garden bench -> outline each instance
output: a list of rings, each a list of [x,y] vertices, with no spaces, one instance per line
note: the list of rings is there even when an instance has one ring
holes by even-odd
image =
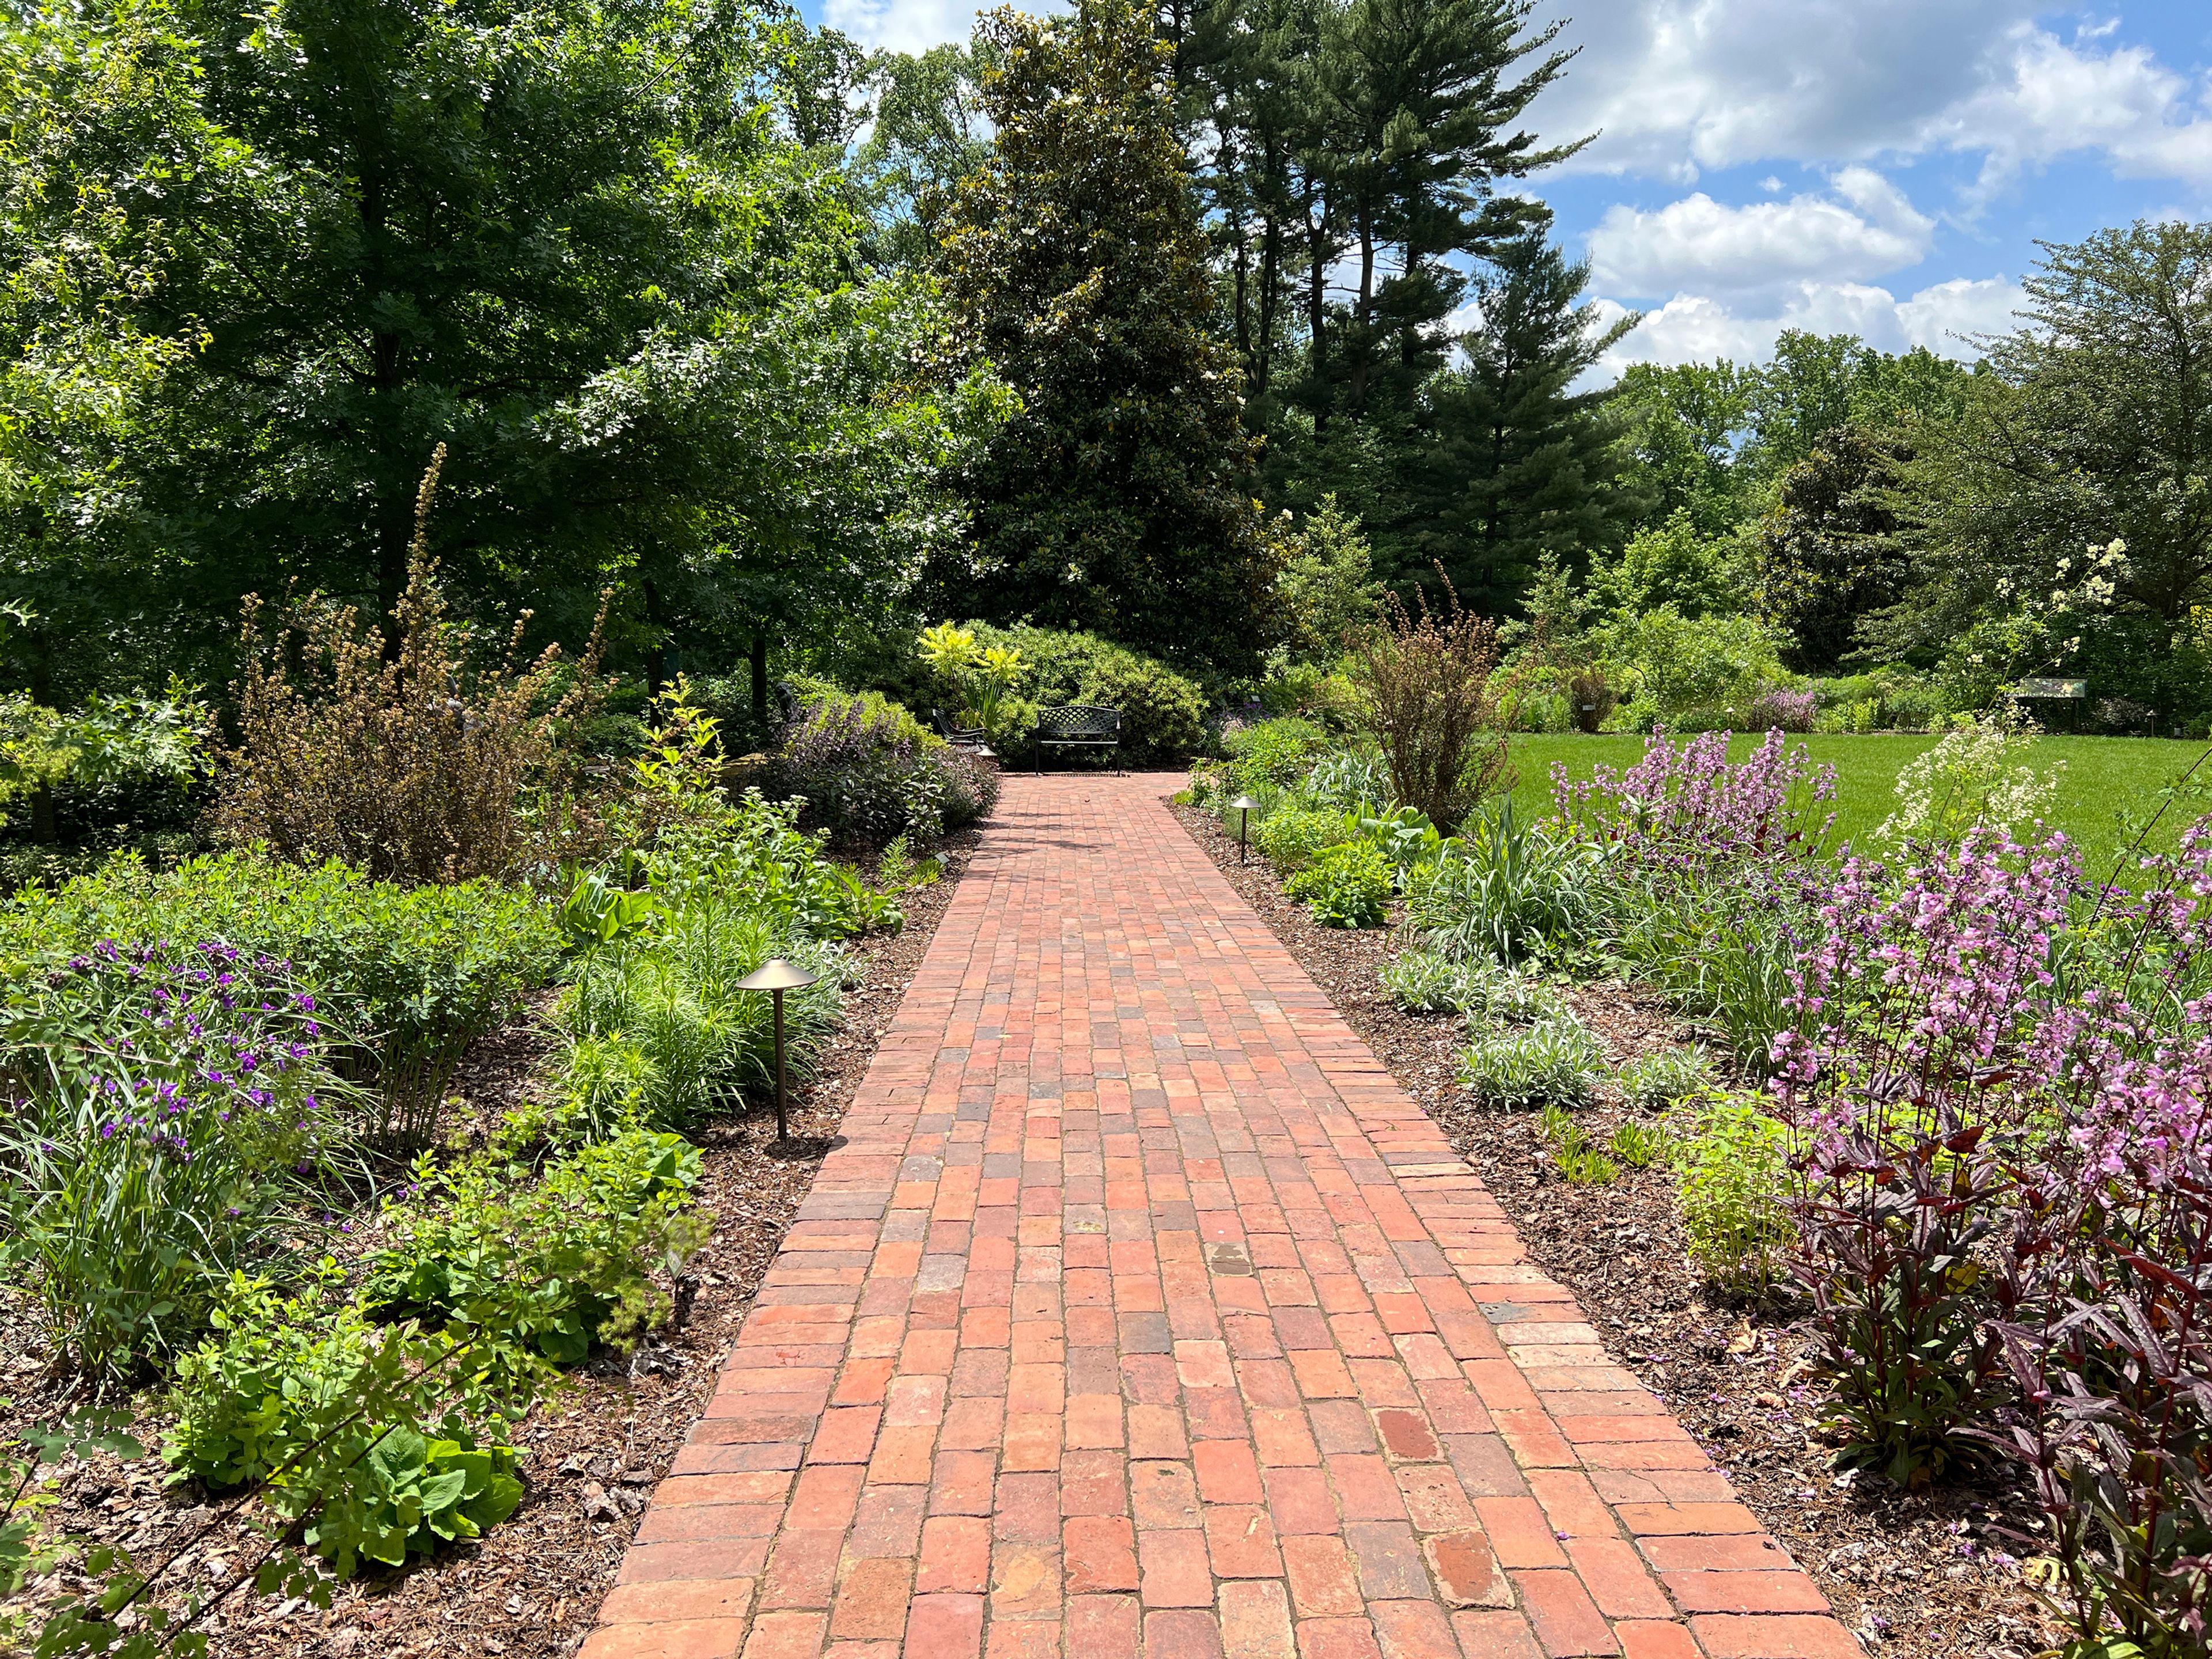
[[[1037,748],[1036,769],[1040,774],[1045,747],[1118,749],[1121,711],[1116,708],[1096,706],[1072,705],[1038,709],[1036,738]]]
[[[931,712],[939,734],[952,746],[969,749],[980,749],[985,746],[987,734],[982,727],[966,727],[959,726],[941,708],[933,708]]]

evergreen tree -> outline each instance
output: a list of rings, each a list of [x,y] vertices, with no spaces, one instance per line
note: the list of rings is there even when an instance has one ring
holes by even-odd
[[[1474,284],[1480,325],[1460,338],[1468,362],[1437,377],[1430,394],[1437,442],[1426,459],[1425,526],[1408,540],[1419,562],[1439,562],[1465,601],[1492,614],[1515,607],[1543,551],[1571,560],[1586,550],[1615,544],[1640,507],[1640,498],[1622,487],[1620,421],[1605,410],[1606,392],[1576,392],[1571,387],[1637,320],[1632,316],[1601,328],[1589,304],[1577,303],[1588,276],[1587,264],[1570,264],[1539,231],[1509,241]]]
[[[1208,252],[1173,119],[1168,52],[1131,0],[1087,0],[1073,15],[1042,21],[1002,9],[980,31],[998,58],[983,86],[997,140],[988,166],[963,182],[948,217],[941,264],[960,350],[991,360],[1024,404],[958,479],[975,515],[968,546],[930,571],[938,601],[949,612],[1089,629],[1196,666],[1243,672],[1257,662],[1273,562],[1250,495],[1255,445],[1243,428],[1236,366],[1212,334]]]

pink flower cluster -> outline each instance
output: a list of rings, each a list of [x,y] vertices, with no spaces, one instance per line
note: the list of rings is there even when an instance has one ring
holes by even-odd
[[[1555,805],[1561,817],[1616,847],[1636,862],[1680,867],[1799,854],[1816,848],[1832,821],[1832,812],[1814,827],[1810,816],[1835,793],[1835,769],[1813,766],[1802,744],[1791,748],[1780,731],[1770,731],[1761,746],[1740,764],[1728,761],[1729,732],[1702,733],[1678,749],[1662,728],[1655,728],[1642,761],[1624,773],[1600,765],[1585,783],[1571,781],[1563,763],[1555,763],[1552,773]]]

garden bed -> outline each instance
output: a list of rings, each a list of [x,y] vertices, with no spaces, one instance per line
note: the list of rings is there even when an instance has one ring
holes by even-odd
[[[714,1237],[688,1264],[672,1325],[648,1336],[629,1358],[598,1353],[516,1430],[528,1494],[520,1510],[480,1540],[449,1547],[403,1570],[374,1571],[337,1586],[331,1610],[240,1595],[205,1622],[216,1656],[386,1656],[482,1653],[526,1659],[572,1653],[590,1629],[653,1490],[714,1388],[720,1364],[925,951],[980,836],[970,829],[945,839],[939,881],[902,895],[903,931],[853,940],[844,1023],[820,1048],[815,1077],[792,1088],[792,1146],[778,1148],[768,1103],[693,1132],[705,1156],[696,1201],[714,1220]],[[155,1464],[123,1465],[98,1454],[64,1468],[50,1520],[57,1530],[86,1540],[124,1545],[146,1566],[186,1549],[173,1569],[180,1581],[210,1585],[258,1553],[261,1540],[184,1487],[165,1495]],[[531,1090],[545,1048],[541,1027],[530,1018],[513,1022],[471,1047],[455,1084],[473,1122],[488,1125]],[[45,1419],[68,1406],[63,1377],[51,1377],[36,1307],[10,1291],[0,1304],[0,1380],[8,1425]],[[138,1431],[150,1437],[161,1427],[149,1404]]]
[[[1408,1015],[1381,987],[1377,973],[1395,949],[1390,932],[1319,927],[1257,855],[1240,865],[1236,841],[1206,811],[1178,803],[1176,815],[1376,1055],[1485,1179],[1539,1265],[1576,1293],[1613,1356],[1635,1370],[1729,1475],[1744,1502],[1796,1557],[1871,1650],[1911,1659],[1953,1659],[1962,1653],[2021,1659],[2054,1642],[1998,1528],[2033,1527],[2037,1518],[2024,1493],[1999,1479],[1910,1495],[1875,1477],[1838,1476],[1814,1431],[1803,1330],[1787,1303],[1726,1297],[1702,1283],[1687,1263],[1669,1175],[1663,1169],[1626,1169],[1607,1185],[1573,1185],[1559,1176],[1533,1115],[1482,1108],[1455,1080],[1463,1023],[1456,1017]],[[1602,1037],[1613,1064],[1697,1036],[1659,997],[1617,982],[1565,988],[1565,1000]],[[1611,1097],[1586,1114],[1600,1145],[1627,1109]]]

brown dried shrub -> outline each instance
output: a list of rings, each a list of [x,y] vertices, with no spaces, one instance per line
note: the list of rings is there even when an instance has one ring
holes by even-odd
[[[1379,620],[1346,639],[1354,675],[1370,705],[1369,722],[1387,761],[1397,803],[1418,807],[1446,833],[1455,831],[1479,802],[1508,783],[1508,738],[1499,722],[1491,676],[1500,658],[1497,633],[1491,622],[1464,610],[1447,578],[1443,584],[1449,607],[1442,615],[1431,610],[1425,592],[1416,590],[1417,613],[1395,594],[1387,596]]]
[[[258,595],[245,599],[241,680],[234,684],[240,742],[220,755],[222,785],[212,816],[216,833],[234,844],[264,843],[281,858],[310,863],[337,857],[380,878],[422,884],[509,875],[597,837],[583,757],[568,739],[603,693],[598,672],[605,606],[572,674],[556,645],[526,662],[520,647],[531,611],[518,616],[500,659],[472,667],[474,630],[450,618],[424,532],[446,449],[440,446],[422,484],[405,592],[397,610],[397,650],[388,653],[385,630],[319,594],[295,599],[269,625]]]

